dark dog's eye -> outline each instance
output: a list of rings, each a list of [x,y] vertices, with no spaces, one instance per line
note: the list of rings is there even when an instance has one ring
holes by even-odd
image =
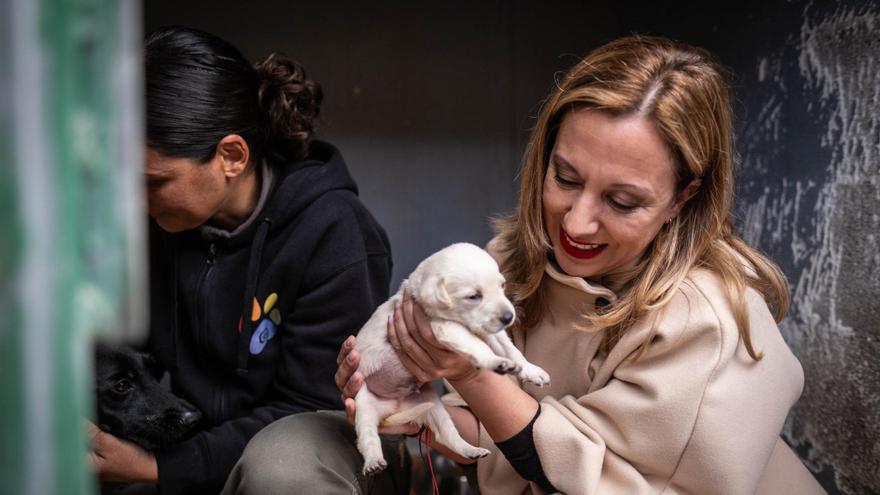
[[[477,292],[466,297],[470,301],[480,301],[482,298],[482,294],[479,292]]]
[[[127,379],[121,379],[115,383],[113,388],[114,392],[122,394],[127,392],[131,390],[132,386],[131,382]]]

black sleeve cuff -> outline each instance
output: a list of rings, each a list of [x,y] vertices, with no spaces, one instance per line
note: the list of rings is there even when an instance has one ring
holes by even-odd
[[[558,492],[549,481],[546,476],[535,448],[533,436],[533,426],[541,412],[540,404],[538,410],[526,427],[510,439],[495,444],[521,477],[536,484],[547,493]]]

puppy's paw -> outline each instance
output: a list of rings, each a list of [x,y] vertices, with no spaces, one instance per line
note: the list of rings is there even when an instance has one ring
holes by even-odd
[[[509,359],[500,357],[493,360],[485,367],[499,374],[515,374],[520,372],[521,368],[517,363]]]
[[[530,363],[524,363],[521,371],[517,376],[522,380],[530,382],[540,387],[546,386],[550,384],[550,376],[546,371],[539,367]]]
[[[370,476],[375,474],[383,470],[387,467],[387,462],[383,458],[379,458],[366,461],[363,470],[363,476]]]
[[[473,449],[469,449],[469,451],[465,456],[473,460],[485,457],[489,455],[490,451],[482,448],[474,447]]]

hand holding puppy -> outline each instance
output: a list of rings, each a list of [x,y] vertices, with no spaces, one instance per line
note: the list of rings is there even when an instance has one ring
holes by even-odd
[[[103,481],[130,483],[158,483],[158,469],[154,454],[145,450],[134,443],[123,440],[101,430],[93,423],[86,421],[86,426],[92,449],[89,455],[89,460],[98,478]]]
[[[468,358],[450,349],[436,339],[431,328],[428,318],[409,293],[405,292],[402,304],[396,306],[393,314],[388,323],[388,339],[404,366],[420,381],[427,382],[443,378],[453,382],[465,380],[477,375],[479,371]],[[354,398],[364,382],[364,375],[357,371],[361,357],[356,349],[356,337],[350,336],[344,341],[336,360],[338,367],[334,378],[344,404],[348,421],[354,424],[356,406]],[[420,429],[419,424],[411,423],[381,426],[379,432],[383,434],[394,434],[415,435]]]
[[[334,378],[337,386],[341,392],[341,398],[344,404],[348,423],[355,425],[355,413],[356,409],[354,397],[363,385],[365,377],[357,370],[360,360],[360,354],[355,350],[356,336],[349,336],[343,343],[337,358],[338,367]],[[410,422],[404,424],[388,425],[379,426],[379,434],[396,435],[401,434],[411,436],[415,435],[419,432],[421,427],[417,424]]]
[[[515,320],[514,307],[504,294],[504,279],[495,261],[487,252],[472,244],[458,243],[438,251],[421,262],[393,296],[379,307],[361,329],[350,350],[344,346],[338,361],[337,381],[357,433],[357,447],[365,459],[363,475],[372,475],[387,466],[381,450],[379,435],[389,425],[423,425],[431,429],[437,441],[461,458],[471,461],[489,454],[488,450],[476,446],[463,439],[450,412],[442,403],[431,382],[441,377],[463,385],[480,376],[481,369],[501,374],[511,374],[541,386],[549,384],[549,374],[526,360],[505,331]]]
[[[388,339],[403,364],[419,381],[426,382],[444,378],[452,382],[470,379],[480,372],[465,355],[456,352],[437,340],[426,314],[414,301],[409,291],[405,291],[402,304],[396,305],[393,315],[388,324]]]

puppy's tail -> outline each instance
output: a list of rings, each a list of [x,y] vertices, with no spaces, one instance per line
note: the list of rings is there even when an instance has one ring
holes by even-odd
[[[424,413],[433,407],[433,403],[429,402],[425,402],[416,405],[408,409],[398,412],[387,417],[383,420],[382,424],[388,426],[408,423],[416,420],[422,417]]]

